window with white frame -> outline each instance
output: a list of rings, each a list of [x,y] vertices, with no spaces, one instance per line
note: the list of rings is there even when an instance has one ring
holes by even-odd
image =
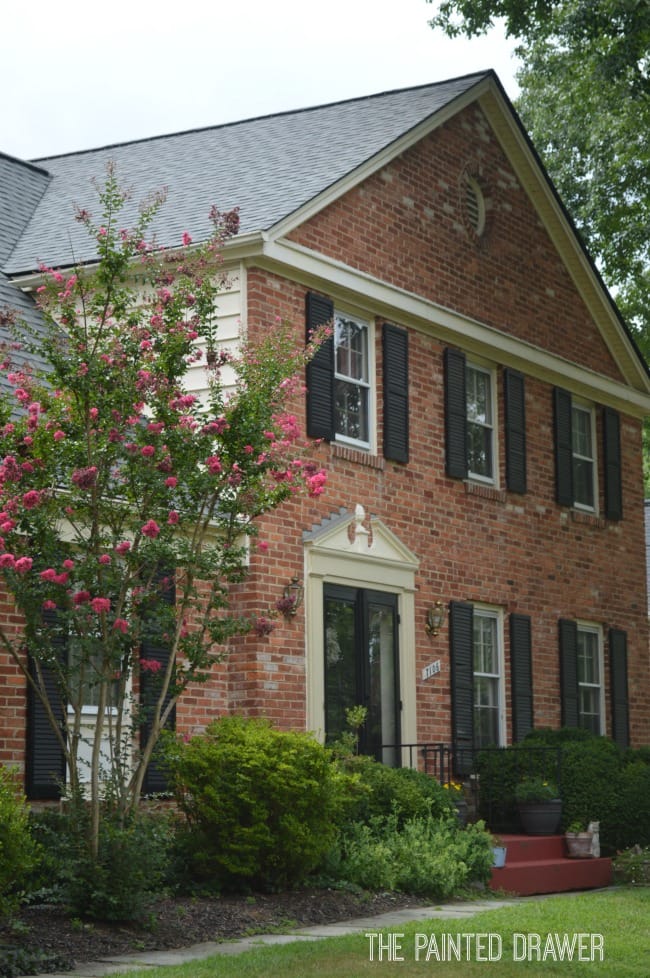
[[[602,684],[603,666],[603,655],[600,629],[596,626],[577,624],[577,664],[579,725],[595,734],[603,734],[603,688]]]
[[[370,444],[370,385],[369,348],[369,328],[367,323],[336,312],[335,317],[334,342],[335,366],[334,370],[335,396],[335,433],[337,439],[367,448]]]
[[[503,714],[503,649],[501,616],[497,610],[484,609],[474,606],[473,619],[473,675],[474,697],[474,747],[482,747],[504,744]]]
[[[492,483],[495,481],[495,445],[493,373],[488,369],[467,362],[466,369],[467,450],[467,466],[469,477]]]
[[[594,421],[594,412],[590,407],[573,401],[571,408],[571,426],[574,506],[591,510],[595,509],[595,479],[596,471]]]

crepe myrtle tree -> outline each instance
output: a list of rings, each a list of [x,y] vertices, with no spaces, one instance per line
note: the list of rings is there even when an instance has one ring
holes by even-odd
[[[259,343],[244,339],[229,353],[217,341],[216,305],[224,281],[219,249],[238,227],[238,212],[210,213],[215,232],[207,243],[195,248],[186,232],[176,248],[158,249],[145,239],[152,220],[163,203],[161,196],[142,205],[132,231],[119,224],[128,199],[111,168],[98,192],[102,217],[97,223],[86,209],[75,214],[97,244],[97,264],[65,271],[46,269],[37,299],[47,327],[36,336],[5,311],[3,324],[15,327],[2,364],[6,389],[0,409],[0,574],[24,619],[22,627],[0,621],[0,641],[42,703],[66,759],[69,795],[90,804],[92,848],[97,851],[101,812],[108,803],[122,822],[136,810],[154,749],[176,703],[190,683],[206,681],[232,635],[269,628],[267,617],[245,618],[231,608],[228,588],[245,577],[245,545],[257,534],[255,519],[299,492],[320,495],[327,475],[312,462],[289,407],[318,338],[306,349],[297,349],[287,329],[277,321]],[[198,397],[184,386],[189,366],[201,363],[207,378],[205,395]],[[83,762],[84,705],[90,698],[96,708]],[[145,711],[137,694],[144,682],[155,691]],[[235,371],[236,385],[227,388],[222,377],[225,366]],[[164,646],[169,656],[147,657],[141,650]],[[40,356],[44,368],[29,367]]]

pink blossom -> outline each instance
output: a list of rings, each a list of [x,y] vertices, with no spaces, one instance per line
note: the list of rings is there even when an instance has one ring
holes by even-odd
[[[253,629],[257,635],[262,637],[270,634],[275,629],[275,622],[264,616],[259,616],[253,624]]]
[[[205,463],[210,473],[215,475],[221,472],[222,468],[221,462],[218,456],[211,456],[206,459]]]
[[[74,484],[81,488],[89,488],[95,485],[98,470],[96,466],[92,466],[84,468],[78,469],[73,472],[71,479]]]
[[[152,519],[150,519],[141,527],[141,531],[143,535],[149,538],[154,539],[158,536],[160,532],[160,528],[156,522]]]
[[[60,429],[57,429],[53,434],[53,439],[57,442],[61,441],[62,440],[66,438],[65,432]]]
[[[48,568],[40,573],[40,577],[43,581],[47,581],[52,582],[56,578],[57,574],[54,568]]]
[[[142,340],[139,347],[142,352],[146,352],[152,349],[153,345],[150,340]]]
[[[119,631],[124,634],[128,633],[129,625],[128,621],[122,618],[116,618],[113,624],[113,630]]]
[[[97,614],[106,613],[110,611],[110,601],[108,598],[100,597],[96,597],[90,602],[92,610]]]
[[[99,558],[98,560],[99,564],[104,565],[110,565],[111,563],[111,559],[110,555],[106,554],[102,554]]]
[[[89,409],[89,416],[92,421],[96,420],[99,414],[99,410],[95,407],[93,407]]]
[[[28,572],[32,569],[33,562],[32,558],[24,556],[19,558],[15,563],[15,569],[17,573],[23,574]]]
[[[149,672],[154,674],[160,671],[162,667],[162,663],[157,660],[153,659],[148,659],[140,658],[140,667],[143,672]]]
[[[192,242],[192,238],[189,233],[185,231],[182,236],[182,241],[184,246],[189,246]]]
[[[269,545],[268,541],[262,540],[263,541],[259,541],[257,545],[258,549],[261,553],[265,553],[268,552],[269,546]]]
[[[327,480],[327,474],[322,470],[307,478],[307,486],[309,497],[315,497],[321,494],[324,490],[325,484]]]
[[[169,476],[165,481],[165,486],[169,488],[175,488],[178,483],[178,479],[173,476]]]
[[[141,455],[144,457],[152,457],[155,453],[156,450],[154,446],[150,445],[144,445],[141,450]]]
[[[68,558],[62,562],[62,565],[66,570],[70,570],[74,568],[74,562],[73,560]]]
[[[88,603],[91,597],[90,593],[86,590],[82,590],[73,594],[73,602],[76,606]]]
[[[4,567],[13,569],[15,565],[15,558],[13,554],[9,553],[5,553],[0,556],[0,567]]]
[[[57,575],[52,579],[55,584],[62,586],[66,585],[68,583],[69,575],[64,572]]]
[[[173,510],[169,512],[167,523],[170,525],[174,525],[178,524],[179,520],[179,514],[177,510]]]
[[[115,551],[119,554],[124,554],[128,552],[131,548],[131,543],[128,541],[123,541],[115,546]]]
[[[28,402],[30,396],[28,392],[23,388],[19,387],[14,390],[14,394],[17,399],[22,403]]]
[[[36,508],[39,504],[41,498],[40,493],[36,490],[30,490],[23,495],[22,500],[24,507],[29,510]]]
[[[42,604],[42,610],[55,610],[57,606],[55,602],[50,599],[46,599]]]

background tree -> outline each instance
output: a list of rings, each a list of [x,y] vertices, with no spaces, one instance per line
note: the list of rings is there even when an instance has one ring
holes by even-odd
[[[102,220],[96,224],[85,209],[76,215],[97,242],[98,265],[64,272],[44,270],[47,281],[38,291],[47,330],[29,341],[24,325],[13,323],[18,342],[8,349],[2,366],[11,392],[0,405],[0,575],[24,617],[24,627],[3,621],[0,642],[32,687],[46,712],[66,760],[69,796],[89,801],[91,816],[89,847],[96,855],[101,812],[108,806],[122,824],[138,806],[146,770],[166,721],[189,684],[206,680],[231,636],[260,626],[260,620],[237,616],[229,604],[229,585],[243,578],[246,539],[256,534],[255,518],[301,490],[317,496],[322,490],[326,475],[307,459],[289,403],[302,381],[306,353],[278,323],[258,345],[243,340],[238,352],[220,349],[216,329],[216,302],[222,278],[219,250],[224,239],[237,230],[237,214],[213,212],[214,238],[198,249],[186,233],[176,250],[158,251],[145,242],[145,232],[163,200],[146,203],[134,230],[120,229],[120,212],[126,199],[112,171],[100,193]],[[208,385],[201,399],[184,387],[188,365],[203,361]],[[96,706],[93,730],[85,745],[91,759],[83,762],[85,703]],[[25,352],[32,344],[47,366],[39,373]],[[234,390],[222,380],[226,367],[238,377]]]
[[[507,34],[522,41],[515,51],[523,64],[516,76],[522,92],[515,105],[548,171],[646,359],[650,359],[650,93],[650,3],[646,0],[443,0],[430,24],[451,36],[484,34],[498,18],[503,18]],[[650,486],[650,451],[646,450],[646,482]],[[646,449],[650,443],[646,425]]]

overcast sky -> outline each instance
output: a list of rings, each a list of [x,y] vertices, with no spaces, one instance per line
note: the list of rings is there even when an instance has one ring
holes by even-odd
[[[511,99],[516,95],[514,45],[495,30],[486,38],[448,40],[428,26],[433,7],[422,0],[210,0],[32,0],[23,4],[5,0],[0,19],[0,91],[0,151],[26,160],[196,128],[422,84],[494,67]]]

